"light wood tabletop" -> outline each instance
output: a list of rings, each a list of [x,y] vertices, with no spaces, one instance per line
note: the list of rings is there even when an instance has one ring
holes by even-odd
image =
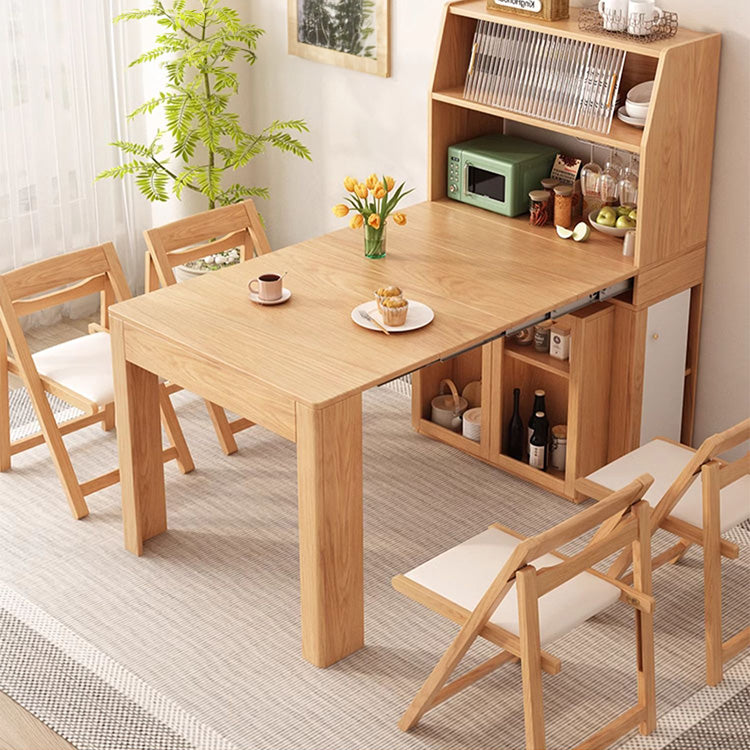
[[[111,311],[126,549],[141,555],[144,541],[167,530],[162,462],[157,460],[161,438],[158,419],[158,374],[297,443],[298,463],[303,655],[316,665],[327,666],[363,645],[361,394],[366,389],[496,336],[509,328],[635,275],[632,259],[622,257],[619,243],[595,232],[587,244],[561,240],[549,231],[530,227],[526,218],[512,221],[446,199],[410,207],[407,226],[389,228],[387,258],[375,260],[364,258],[361,233],[346,229],[316,238],[202,277],[115,305]],[[349,318],[352,309],[388,283],[400,286],[406,297],[428,304],[435,312],[435,321],[421,330],[389,336],[359,327]],[[260,307],[248,300],[247,281],[265,272],[282,272],[293,297],[284,305]]]

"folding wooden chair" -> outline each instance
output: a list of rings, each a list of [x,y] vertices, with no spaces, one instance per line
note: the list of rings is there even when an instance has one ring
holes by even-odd
[[[148,248],[146,255],[146,292],[177,283],[173,270],[176,266],[239,246],[241,261],[272,252],[253,200],[248,199],[240,203],[207,211],[160,227],[146,230],[144,234]],[[206,405],[222,450],[228,455],[238,451],[234,434],[254,425],[251,421],[241,418],[230,422],[221,406],[206,401]],[[168,384],[167,389],[170,394],[183,389],[177,384]]]
[[[651,517],[651,533],[661,528],[679,537],[678,542],[653,560],[654,569],[668,562],[677,562],[692,543],[703,547],[706,665],[706,680],[709,685],[716,685],[722,680],[724,663],[750,645],[750,625],[723,642],[721,610],[721,556],[736,559],[739,555],[739,546],[722,538],[723,533],[750,517],[750,453],[729,464],[717,459],[720,455],[750,439],[750,419],[746,419],[730,429],[707,438],[697,450],[662,438],[656,438],[577,482],[576,489],[596,499],[604,497],[611,491],[607,488],[619,486],[641,472],[649,471],[656,479],[644,498],[654,507]],[[609,574],[624,580],[630,579],[625,575],[630,563],[630,557],[623,553],[610,568]]]
[[[406,732],[417,724],[425,712],[507,662],[521,659],[526,741],[527,750],[544,750],[545,744],[541,672],[558,673],[561,662],[541,648],[620,599],[636,608],[636,629],[638,703],[577,746],[579,750],[605,747],[637,725],[644,735],[655,729],[653,606],[651,586],[649,507],[641,498],[653,479],[645,474],[596,505],[538,535],[527,539],[498,524],[392,581],[395,589],[462,626],[459,632],[400,720],[399,727]],[[635,580],[632,587],[596,571],[589,567],[626,547],[632,547]],[[445,684],[476,638],[481,636],[501,648],[501,652],[450,683]],[[601,525],[584,550],[570,558],[554,551],[556,548]]]
[[[109,305],[131,297],[114,245],[104,244],[49,259],[0,275],[0,319],[3,329],[0,333],[0,471],[10,470],[12,456],[46,441],[74,517],[80,519],[89,513],[84,497],[119,481],[119,469],[82,483],[78,480],[61,436],[101,421],[105,431],[114,428],[114,395],[108,313]],[[19,320],[23,316],[98,292],[101,297],[100,323],[91,325],[89,334],[49,348],[32,355]],[[15,441],[10,440],[9,387],[8,372],[19,375],[27,390],[41,428],[40,433]],[[175,458],[183,474],[195,468],[187,445],[166,391],[162,388],[161,405],[163,424],[172,446],[163,453],[164,462]],[[58,425],[46,397],[48,392],[83,411],[84,415]],[[14,357],[8,357],[8,342]]]

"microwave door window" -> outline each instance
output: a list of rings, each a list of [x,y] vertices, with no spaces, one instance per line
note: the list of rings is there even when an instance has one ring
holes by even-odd
[[[490,172],[473,166],[468,166],[468,192],[480,196],[486,197],[501,203],[505,203],[505,176],[494,172]]]

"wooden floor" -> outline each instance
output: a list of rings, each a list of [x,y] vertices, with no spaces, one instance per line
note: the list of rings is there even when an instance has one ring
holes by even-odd
[[[75,750],[75,748],[6,695],[0,692],[0,750]]]
[[[0,750],[75,750],[75,748],[5,694],[0,691]],[[31,330],[26,333],[30,348],[34,352],[74,338],[87,331],[88,320],[61,321],[60,323]],[[21,386],[20,380],[11,374],[10,379],[10,388],[16,388]]]

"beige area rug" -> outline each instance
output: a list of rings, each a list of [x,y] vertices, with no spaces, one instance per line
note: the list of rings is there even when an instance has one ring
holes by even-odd
[[[12,472],[0,476],[0,584],[6,584],[5,613],[22,623],[6,641],[4,688],[81,748],[132,750],[186,747],[291,750],[523,748],[523,720],[519,666],[506,666],[428,714],[416,732],[402,734],[396,722],[456,631],[455,627],[391,590],[390,579],[499,520],[523,533],[535,533],[573,515],[579,508],[410,431],[408,399],[390,390],[378,389],[365,394],[365,500],[366,648],[325,671],[301,660],[296,526],[296,463],[294,446],[258,427],[238,435],[239,455],[222,456],[201,401],[186,393],[175,399],[198,469],[182,477],[172,463],[166,469],[170,531],[149,543],[140,560],[123,551],[118,486],[89,497],[91,515],[78,523],[71,518],[44,446],[16,458]],[[632,609],[619,603],[549,648],[564,660],[561,675],[543,677],[549,748],[569,747],[635,702],[635,654]],[[658,710],[661,716],[703,688],[703,625],[700,556],[692,549],[679,565],[660,569],[655,576]],[[84,479],[116,465],[115,438],[94,427],[67,439],[76,468]],[[746,558],[724,565],[725,632],[735,632],[750,619],[750,568]],[[76,689],[74,669],[66,660],[72,653],[92,671],[75,701],[59,693]],[[142,719],[142,711],[166,726],[158,742],[133,730]],[[492,653],[485,644],[470,654],[466,667]],[[59,663],[53,678],[35,677],[37,669]],[[65,649],[65,660],[44,649],[53,641]],[[16,665],[26,647],[36,654]]]

